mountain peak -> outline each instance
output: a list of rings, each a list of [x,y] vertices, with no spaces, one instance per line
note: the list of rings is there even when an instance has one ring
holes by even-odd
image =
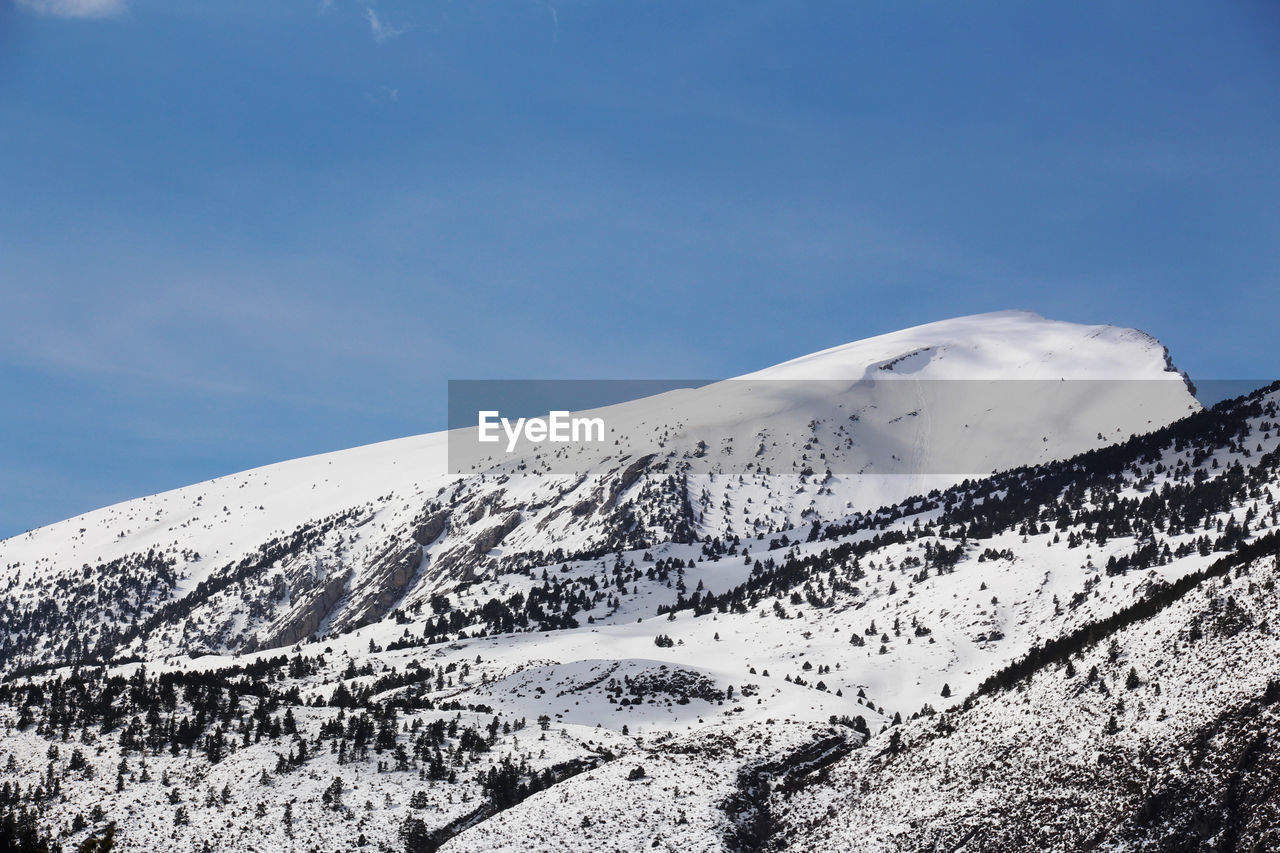
[[[1106,325],[1088,325],[1052,320],[1027,310],[1007,310],[945,319],[863,339],[793,359],[743,377],[777,379],[858,379],[897,378],[905,375],[931,379],[1172,379],[1167,349],[1153,337],[1138,330]]]

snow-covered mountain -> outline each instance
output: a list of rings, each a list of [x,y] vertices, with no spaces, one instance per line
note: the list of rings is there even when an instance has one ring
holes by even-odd
[[[580,443],[552,466],[535,447],[451,474],[447,433],[435,433],[273,465],[98,510],[0,543],[11,595],[0,616],[0,666],[9,667],[127,654],[153,659],[177,654],[226,653],[274,648],[376,622],[398,609],[414,613],[456,584],[572,557],[728,536],[755,536],[861,512],[998,470],[1058,459],[1164,425],[1199,407],[1158,341],[1137,331],[1052,322],[1027,312],[1002,312],[936,323],[839,347],[733,380],[599,410],[614,433],[603,449]],[[46,598],[53,586],[63,590],[53,609]],[[25,632],[9,626],[35,619]]]
[[[1036,674],[1069,658],[1092,660],[1103,637],[1122,634],[1139,679],[1162,672],[1161,695],[1175,704],[1158,720],[1141,684],[1117,715],[1118,779],[1155,781],[1140,757],[1207,723],[1206,713],[1239,708],[1274,663],[1270,651],[1248,660],[1241,645],[1205,644],[1214,661],[1168,658],[1161,620],[1217,619],[1228,609],[1262,631],[1265,591],[1207,611],[1193,598],[1275,522],[1275,391],[1203,411],[1157,340],[1134,330],[1060,323],[1013,311],[930,324],[810,355],[764,371],[599,410],[616,440],[605,448],[569,448],[555,458],[537,445],[451,470],[447,443],[468,437],[439,433],[292,461],[136,500],[0,542],[0,808],[29,821],[30,831],[74,846],[111,831],[114,849],[942,849],[1005,810],[1043,816],[1023,779],[1052,759],[1076,769],[1095,760],[1094,742],[1071,739],[1072,715],[1092,714],[1129,688],[1102,669],[1064,687]],[[1101,840],[1152,838],[1110,820],[1133,803],[1080,790],[1113,811],[1077,824]],[[1019,754],[1006,728],[1032,713],[1038,738],[1063,737],[1059,752]],[[1251,666],[1237,690],[1198,688],[1196,680]]]

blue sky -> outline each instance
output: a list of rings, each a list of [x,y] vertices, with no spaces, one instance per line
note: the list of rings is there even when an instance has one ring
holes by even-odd
[[[1280,5],[1268,0],[1125,2],[711,2],[287,0],[0,0],[0,537],[112,502],[264,463],[442,427],[448,378],[630,378],[734,375],[838,343],[949,316],[1021,306],[1066,320],[1138,326],[1160,337],[1193,377],[1280,376],[1276,325],[1280,296]]]

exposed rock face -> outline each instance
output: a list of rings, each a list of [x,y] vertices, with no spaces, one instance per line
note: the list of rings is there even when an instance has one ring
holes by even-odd
[[[246,644],[246,651],[276,648],[290,645],[306,639],[316,633],[324,621],[345,594],[352,573],[349,569],[343,573],[334,575],[312,589],[305,601],[294,606],[286,616],[282,625],[271,627],[263,639]]]
[[[501,488],[474,502],[471,512],[466,519],[466,525],[474,525],[481,521],[488,514],[498,512],[502,505],[506,490]]]
[[[377,621],[388,615],[396,603],[403,597],[423,560],[423,547],[415,542],[399,548],[392,546],[377,557],[357,588],[353,590],[348,605],[332,627],[336,630],[344,631]]]
[[[509,533],[519,525],[523,515],[518,511],[511,511],[499,522],[479,532],[467,543],[459,544],[441,556],[436,563],[438,577],[450,577],[463,581],[474,580],[478,575],[477,569],[486,554],[501,543]]]
[[[508,534],[518,526],[521,520],[521,512],[515,511],[507,514],[499,524],[495,525],[476,537],[474,545],[474,552],[477,556],[481,556],[499,545]]]
[[[617,480],[611,485],[609,496],[600,508],[605,509],[613,507],[617,498],[638,481],[649,463],[655,458],[655,454],[648,454],[636,459],[627,466]]]
[[[415,528],[412,535],[414,540],[421,546],[429,546],[434,542],[448,529],[450,521],[450,514],[446,511],[440,511],[430,515]]]

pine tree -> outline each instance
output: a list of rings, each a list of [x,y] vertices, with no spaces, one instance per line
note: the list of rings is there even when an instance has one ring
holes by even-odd
[[[341,778],[335,776],[333,780],[323,793],[321,798],[324,805],[336,811],[342,809],[342,801],[343,787]]]

